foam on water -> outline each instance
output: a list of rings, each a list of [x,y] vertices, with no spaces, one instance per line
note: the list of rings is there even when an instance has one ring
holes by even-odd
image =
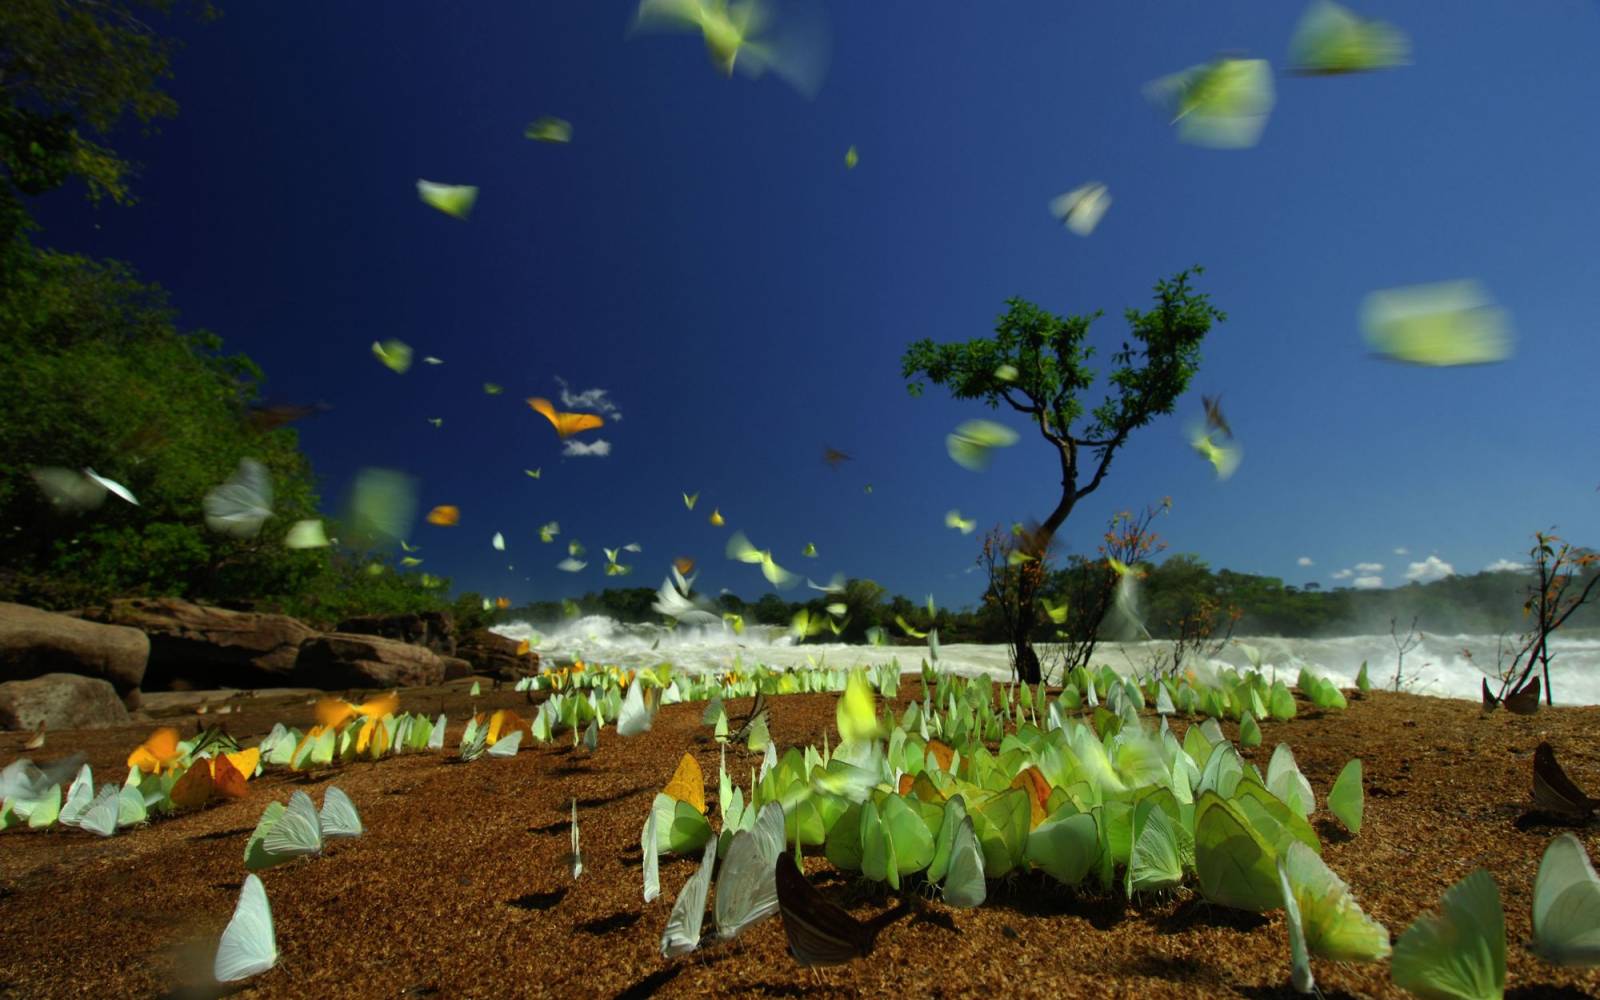
[[[783,626],[749,625],[740,636],[724,623],[669,629],[651,624],[624,624],[603,616],[588,616],[546,627],[519,621],[496,626],[493,631],[517,640],[529,638],[546,663],[561,664],[573,660],[634,668],[669,661],[679,669],[695,672],[730,670],[738,659],[747,669],[761,663],[776,668],[820,663],[842,668],[885,663],[896,657],[904,670],[916,670],[929,651],[925,645],[886,647],[836,643],[794,645]],[[1264,672],[1279,671],[1291,685],[1303,665],[1334,681],[1339,687],[1353,687],[1362,662],[1367,662],[1373,687],[1391,687],[1397,662],[1393,637],[1382,634],[1320,639],[1240,637],[1259,651]],[[1497,637],[1480,635],[1428,635],[1404,655],[1404,686],[1414,693],[1478,701],[1481,678],[1495,669]],[[1551,670],[1556,705],[1600,705],[1600,630],[1577,630],[1553,636]],[[1006,646],[998,644],[940,644],[940,666],[955,673],[1011,678]],[[1155,655],[1171,651],[1171,642],[1102,642],[1093,659],[1128,675],[1148,668]],[[1210,665],[1250,666],[1250,658],[1244,650],[1231,643]]]

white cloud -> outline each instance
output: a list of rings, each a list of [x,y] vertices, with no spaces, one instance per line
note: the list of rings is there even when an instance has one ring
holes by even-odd
[[[1303,567],[1308,567],[1313,565],[1313,560],[1307,556],[1302,556],[1297,559],[1297,565]]]
[[[1431,583],[1456,573],[1452,565],[1441,560],[1435,555],[1431,555],[1421,562],[1410,563],[1406,572],[1406,579],[1420,583]]]
[[[568,439],[564,444],[562,456],[583,457],[589,456],[602,457],[609,455],[612,446],[607,440],[599,439],[587,444],[583,442]]]
[[[1485,567],[1485,572],[1526,571],[1531,568],[1528,564],[1512,560],[1504,559],[1499,559]]]
[[[1352,570],[1348,569],[1342,569],[1330,574],[1331,578],[1335,580],[1342,580],[1350,578],[1353,574]]]
[[[1352,586],[1357,589],[1381,589],[1383,586],[1383,580],[1381,576],[1364,576],[1355,578],[1352,582]]]
[[[1393,549],[1394,554],[1403,556],[1409,554],[1408,548],[1401,546]]]
[[[1373,563],[1358,563],[1355,567],[1356,572],[1368,575],[1372,575],[1380,573],[1384,570],[1383,564]]]
[[[608,390],[601,388],[591,388],[578,393],[570,393],[568,385],[559,375],[554,377],[561,387],[560,396],[563,406],[568,409],[592,411],[602,413],[612,420],[622,420],[622,415],[614,403],[607,398]]]

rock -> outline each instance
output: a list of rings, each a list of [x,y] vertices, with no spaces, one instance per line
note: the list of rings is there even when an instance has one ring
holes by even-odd
[[[460,638],[457,644],[456,655],[468,661],[473,667],[472,672],[504,681],[514,682],[521,678],[538,672],[540,660],[536,652],[518,654],[519,642],[485,629],[476,629]]]
[[[295,683],[330,690],[350,688],[384,688],[434,685],[443,682],[446,666],[438,655],[426,648],[376,636],[334,632],[312,637],[301,646],[294,670]]]
[[[464,659],[452,656],[441,656],[440,658],[444,666],[444,672],[443,681],[447,682],[471,676],[474,669],[472,663]]]
[[[152,644],[139,629],[87,621],[65,614],[46,611],[19,604],[0,602],[0,681],[17,681],[54,673],[68,673],[106,680],[123,698],[136,691],[146,677]]]
[[[70,673],[48,673],[32,679],[0,682],[0,728],[34,730],[42,724],[48,730],[94,728],[128,724],[129,714],[112,684],[103,679]]]
[[[457,643],[454,620],[449,611],[438,611],[389,615],[367,615],[341,621],[336,628],[336,632],[378,636],[423,646],[442,656],[455,656]]]
[[[277,614],[234,611],[218,607],[204,606],[173,598],[134,598],[114,600],[109,606],[79,610],[76,614],[86,619],[137,628],[149,636],[149,659],[142,687],[149,691],[198,689],[278,687],[287,686],[303,644],[318,633],[295,618]]]

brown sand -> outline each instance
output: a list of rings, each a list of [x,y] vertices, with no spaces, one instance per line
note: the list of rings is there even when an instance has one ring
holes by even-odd
[[[987,994],[1063,997],[1293,997],[1283,914],[1256,916],[1205,904],[1188,890],[1166,899],[1134,901],[1061,888],[1038,873],[994,882],[982,908],[959,912],[933,901],[883,930],[871,959],[814,973],[794,965],[777,918],[749,929],[739,940],[668,961],[657,946],[672,903],[698,859],[662,858],[662,898],[642,904],[638,839],[652,799],[686,749],[695,751],[715,797],[718,750],[693,703],[663,709],[650,732],[628,741],[607,730],[594,754],[564,746],[526,748],[513,759],[457,764],[435,752],[357,763],[307,780],[274,768],[250,783],[250,796],[104,839],[68,828],[0,833],[0,998],[219,996],[208,975],[217,940],[239,898],[245,842],[266,803],[304,787],[317,802],[330,780],[351,794],[368,830],[360,839],[335,841],[323,855],[263,872],[281,956],[277,967],[235,988],[244,996],[299,998],[758,995],[943,997]],[[1506,911],[1509,996],[1600,997],[1600,971],[1556,970],[1526,951],[1532,885],[1544,847],[1561,827],[1516,822],[1529,805],[1532,750],[1547,738],[1581,787],[1600,793],[1600,707],[1546,709],[1533,717],[1483,716],[1471,702],[1375,693],[1344,712],[1263,724],[1263,747],[1244,753],[1263,769],[1274,744],[1287,740],[1321,800],[1343,763],[1359,753],[1364,759],[1367,798],[1364,831],[1352,839],[1324,812],[1314,816],[1330,867],[1349,883],[1366,911],[1398,935],[1454,882],[1481,865],[1495,875]],[[141,726],[53,733],[35,762],[83,749],[101,782],[122,777],[126,755],[152,728]],[[772,700],[771,732],[780,747],[821,741],[834,716],[832,695],[795,695]],[[236,699],[242,710],[221,718],[235,737],[253,745],[277,720],[305,728],[312,719],[305,697]],[[1403,996],[1390,982],[1388,966],[1313,962],[1318,983],[1328,996]],[[890,909],[892,899],[808,856],[812,882],[863,919]],[[463,686],[402,691],[402,708],[452,717],[451,748],[471,702]],[[571,798],[577,797],[586,870],[575,883],[563,866]],[[27,733],[0,733],[0,767],[21,755]],[[524,696],[505,690],[477,699],[478,709],[526,705]],[[747,779],[756,757],[729,749],[729,770]],[[1579,831],[1592,857],[1600,854],[1600,827]],[[187,711],[178,717],[187,736],[198,717]]]

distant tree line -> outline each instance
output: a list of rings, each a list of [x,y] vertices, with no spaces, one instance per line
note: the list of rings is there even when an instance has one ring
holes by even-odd
[[[1205,561],[1191,554],[1176,554],[1157,564],[1141,564],[1145,575],[1137,587],[1137,610],[1152,639],[1178,640],[1184,619],[1200,606],[1241,611],[1233,631],[1237,635],[1315,638],[1387,632],[1391,617],[1407,622],[1416,617],[1418,630],[1442,634],[1497,634],[1524,628],[1523,605],[1536,580],[1530,571],[1481,572],[1383,590],[1286,585],[1281,578],[1207,568]],[[818,594],[803,601],[789,601],[772,592],[751,601],[726,592],[715,599],[722,611],[741,616],[746,623],[788,626],[798,611],[827,617],[827,604],[842,603],[847,608],[841,633],[825,632],[810,642],[864,642],[868,628],[879,627],[896,643],[922,645],[926,640],[909,638],[894,621],[898,615],[919,632],[938,628],[940,642],[1005,643],[1008,625],[992,607],[935,610],[931,615],[925,603],[891,594],[871,579],[850,579],[841,595]],[[1109,569],[1103,561],[1072,555],[1065,566],[1048,574],[1039,593],[1052,604],[1067,604],[1066,626],[1046,620],[1037,625],[1031,639],[1042,646],[1061,641],[1063,631],[1082,635],[1087,628],[1113,630],[1118,625],[1104,607],[1094,622],[1070,617],[1074,603],[1098,592]],[[647,586],[587,593],[567,603],[541,600],[498,613],[502,620],[522,619],[546,625],[560,622],[574,608],[582,614],[603,614],[621,622],[669,624],[671,620],[652,610],[656,592]],[[1572,616],[1568,628],[1600,627],[1600,606],[1587,605]],[[1578,585],[1600,572],[1598,563],[1581,572]],[[1102,638],[1128,638],[1126,634],[1108,634]]]

